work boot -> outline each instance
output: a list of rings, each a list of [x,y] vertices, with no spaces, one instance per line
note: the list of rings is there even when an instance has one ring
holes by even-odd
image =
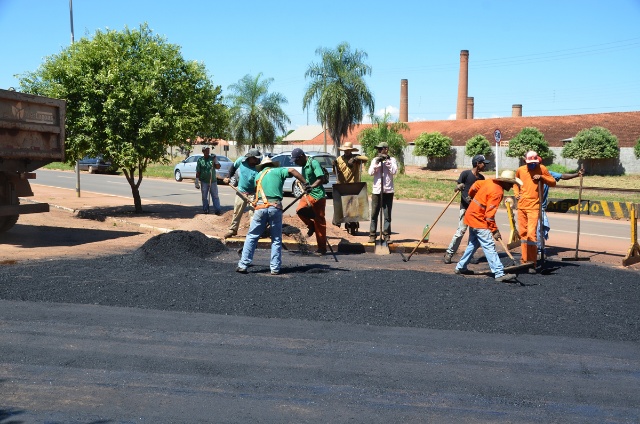
[[[235,236],[237,234],[236,231],[230,230],[223,236],[225,239]]]
[[[452,258],[453,254],[451,254],[447,252],[446,254],[445,252],[444,258],[443,260],[445,264],[451,264],[452,262]]]
[[[515,280],[518,277],[514,274],[505,274],[503,275],[495,278],[496,281],[501,282],[506,282]]]
[[[307,237],[311,237],[314,233],[315,232],[315,228],[313,226],[309,226],[308,229],[307,233]]]
[[[368,243],[375,243],[376,241],[376,235],[374,234],[370,234],[368,241]]]
[[[474,272],[470,270],[465,268],[461,269],[456,268],[454,271],[455,274],[460,275],[473,275],[474,273]]]
[[[236,270],[237,273],[246,274],[248,273],[247,269],[242,267],[237,267]]]
[[[388,244],[389,244],[390,240],[390,235],[388,234],[384,234],[383,237],[383,241]]]

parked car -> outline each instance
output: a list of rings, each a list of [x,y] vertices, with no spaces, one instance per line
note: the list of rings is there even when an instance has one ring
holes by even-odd
[[[322,152],[305,152],[307,157],[311,157],[318,161],[329,173],[329,183],[323,185],[328,196],[331,197],[333,189],[332,185],[337,183],[336,177],[333,173],[333,162],[337,159],[334,155]],[[271,159],[280,163],[280,167],[293,168],[300,172],[302,168],[296,165],[291,158],[291,152],[284,152],[274,156]],[[294,184],[295,178],[291,177],[285,180],[283,187],[283,191],[285,194],[290,193],[297,197],[301,194],[301,188],[296,184]]]
[[[87,171],[92,174],[97,173],[102,173],[113,172],[112,166],[111,162],[104,160],[102,156],[92,157],[86,156],[78,161],[78,167],[80,171]]]
[[[175,165],[174,170],[174,174],[175,180],[179,182],[185,179],[195,179],[196,173],[196,167],[198,159],[204,155],[202,154],[195,154]],[[233,162],[225,156],[220,155],[216,155],[216,159],[221,165],[220,169],[216,169],[216,177],[219,184],[223,179],[228,177],[230,170],[233,165]]]

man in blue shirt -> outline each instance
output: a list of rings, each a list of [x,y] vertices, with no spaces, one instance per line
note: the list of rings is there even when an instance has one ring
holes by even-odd
[[[256,166],[260,163],[261,157],[260,150],[253,148],[247,152],[245,156],[238,158],[235,162],[229,174],[229,178],[225,178],[224,182],[228,184],[232,176],[236,173],[237,183],[237,190],[247,198],[252,199],[255,194],[255,176],[257,173]],[[234,204],[233,215],[230,227],[224,237],[225,238],[236,236],[244,210],[247,206],[248,202],[239,195],[241,194],[236,193]],[[253,211],[249,210],[249,220],[253,215]]]

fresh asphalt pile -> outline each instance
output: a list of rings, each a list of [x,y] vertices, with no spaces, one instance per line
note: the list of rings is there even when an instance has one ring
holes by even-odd
[[[90,259],[34,261],[0,266],[0,298],[8,300],[87,304],[258,317],[340,322],[354,324],[457,330],[491,333],[549,335],[628,341],[640,341],[640,279],[637,272],[591,264],[547,261],[543,274],[520,274],[516,283],[497,283],[492,278],[458,276],[451,273],[425,272],[412,269],[412,263],[430,261],[441,263],[441,255],[418,255],[404,265],[399,255],[339,254],[337,263],[331,256],[320,257],[292,252],[283,252],[282,275],[269,276],[269,250],[258,250],[248,276],[235,273],[238,257],[236,249],[227,249],[218,239],[210,239],[198,232],[178,231],[153,237],[135,253]]]

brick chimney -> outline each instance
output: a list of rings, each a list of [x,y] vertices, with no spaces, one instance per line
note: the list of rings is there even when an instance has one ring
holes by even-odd
[[[469,119],[474,119],[474,97],[467,97],[467,101],[466,118]]]
[[[522,117],[522,105],[520,104],[513,104],[512,107],[512,117]]]
[[[468,72],[469,50],[461,50],[460,55],[460,65],[459,76],[458,93],[457,104],[456,119],[467,119],[467,108],[468,86]]]
[[[400,105],[399,122],[408,122],[408,79],[401,79],[400,96]]]

